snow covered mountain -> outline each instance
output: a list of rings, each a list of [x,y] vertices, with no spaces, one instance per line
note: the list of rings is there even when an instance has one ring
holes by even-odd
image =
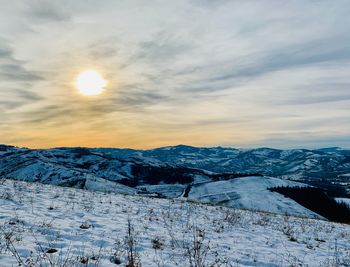
[[[283,150],[268,148],[246,149],[240,149],[225,147],[194,147],[182,145],[158,148],[149,150],[116,150],[113,152],[123,157],[141,156],[158,160],[167,163],[177,164],[188,167],[201,169],[219,173],[228,172],[235,172],[266,175],[264,176],[278,177],[290,180],[295,180],[323,188],[334,196],[340,195],[344,197],[350,197],[350,151],[336,147],[313,150],[303,149],[297,149]]]
[[[350,184],[348,175],[350,167],[350,157],[347,151],[336,149],[330,151],[290,150],[285,151],[265,148],[250,150],[241,150],[230,148],[199,148],[184,146],[167,147],[150,150],[142,150],[99,148],[65,148],[43,149],[37,150],[0,145],[0,177],[4,178],[72,187],[97,191],[175,198],[180,198],[235,207],[317,218],[321,217],[294,201],[268,189],[280,186],[298,187],[306,185],[299,182],[327,177],[331,181],[333,186],[339,180],[343,183],[341,188],[347,188]],[[347,194],[335,196],[347,198]],[[295,178],[296,182],[285,178]],[[332,177],[326,176],[326,173],[331,173]]]
[[[294,179],[299,179],[336,178],[345,174],[350,173],[350,151],[336,148],[313,150],[300,149],[282,150],[267,148],[261,148],[245,150],[241,149],[219,147],[201,148],[179,145],[180,146],[159,148],[151,150],[142,151],[143,156],[157,159],[166,162],[172,162],[190,167],[205,169],[210,171],[219,172],[241,172],[258,173],[271,176],[278,177],[282,176]]]
[[[140,162],[148,164],[159,164],[164,163],[172,165],[176,165],[205,170],[218,173],[232,172],[249,173],[256,173],[276,177],[284,177],[292,179],[337,179],[340,177],[346,177],[350,175],[350,150],[345,150],[338,148],[327,148],[315,150],[300,149],[282,150],[268,148],[246,149],[241,149],[221,147],[213,147],[203,148],[180,145],[171,147],[165,147],[148,150],[120,149],[116,148],[62,148],[42,150],[32,150],[2,145],[0,148],[0,156],[19,153],[24,154],[29,153],[33,153],[43,158],[50,158],[56,161],[64,162],[65,157],[70,158],[66,162],[75,162],[79,158],[80,168],[89,168],[93,159],[99,156],[101,160],[117,159],[120,161],[124,159],[130,160],[131,158]]]
[[[11,147],[3,147],[0,156],[0,175],[5,178],[21,180],[81,188],[85,188],[90,184],[96,182],[103,181],[108,184],[115,183],[132,188],[145,185],[174,184],[178,184],[183,185],[200,182],[234,178],[242,175],[233,173],[225,173],[219,174],[199,169],[190,168],[178,165],[165,163],[155,159],[139,156],[119,157],[119,155],[114,153],[104,153],[104,149],[70,148],[61,148],[41,150],[35,150]]]

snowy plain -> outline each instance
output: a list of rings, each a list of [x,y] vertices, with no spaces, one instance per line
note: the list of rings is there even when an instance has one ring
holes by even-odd
[[[2,180],[0,187],[0,266],[18,266],[18,262],[25,266],[125,266],[127,262],[127,233],[129,220],[135,242],[135,258],[144,266],[190,266],[195,241],[201,244],[201,255],[204,266],[350,266],[350,225],[333,223],[322,220],[296,217],[207,205],[179,199],[161,199],[110,193],[94,192],[70,188],[8,180]]]

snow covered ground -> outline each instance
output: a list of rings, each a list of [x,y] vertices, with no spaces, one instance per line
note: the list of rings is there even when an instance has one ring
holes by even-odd
[[[316,218],[321,218],[321,216],[305,208],[293,200],[282,195],[268,190],[270,188],[281,186],[302,187],[307,185],[301,183],[270,177],[257,177],[246,177],[228,180],[200,184],[192,186],[188,199],[211,203],[216,203],[231,207],[269,212],[281,214],[286,214],[303,217]]]
[[[119,266],[125,266],[127,262],[128,245],[134,244],[136,260],[144,266],[190,266],[190,260],[197,260],[203,262],[205,266],[350,266],[350,226],[320,220],[300,218],[186,202],[179,200],[160,199],[118,194],[109,194],[40,184],[7,180],[3,180],[0,185],[0,266],[17,266],[19,262],[24,266]],[[128,235],[128,220],[130,224],[130,235]]]

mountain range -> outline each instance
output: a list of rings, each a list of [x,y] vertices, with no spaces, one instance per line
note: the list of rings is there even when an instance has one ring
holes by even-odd
[[[299,149],[283,150],[267,148],[247,149],[240,149],[224,147],[215,147],[201,148],[182,145],[145,150],[109,148],[84,148],[80,147],[70,148],[35,149],[22,148],[0,144],[0,177],[4,178],[72,187],[97,191],[113,192],[127,194],[137,194],[149,196],[174,198],[174,197],[235,207],[253,209],[311,217],[319,216],[296,202],[270,190],[275,187],[293,187],[316,186],[322,189],[331,197],[350,198],[350,150],[335,148],[328,148],[315,150]]]

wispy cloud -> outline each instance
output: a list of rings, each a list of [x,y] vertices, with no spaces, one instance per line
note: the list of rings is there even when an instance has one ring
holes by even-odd
[[[25,62],[15,58],[13,50],[0,38],[0,76],[3,80],[20,81],[30,81],[39,80],[43,78],[38,73],[34,71],[30,71],[24,67]]]
[[[57,22],[71,20],[71,9],[66,1],[55,2],[51,1],[39,0],[33,0],[29,2],[25,8],[28,17],[31,17],[39,22],[52,21]]]
[[[61,144],[68,138],[65,129],[69,128],[75,137],[68,144],[85,145],[151,147],[185,142],[197,145],[271,146],[286,147],[298,144],[305,146],[330,145],[349,146],[344,137],[350,134],[350,125],[346,119],[350,114],[350,75],[350,35],[348,31],[350,6],[348,0],[330,1],[297,0],[288,2],[273,0],[249,1],[242,0],[188,1],[183,0],[170,2],[158,1],[64,1],[33,0],[27,2],[17,1],[6,5],[0,12],[0,115],[5,126],[0,126],[0,142],[12,142],[9,136],[21,129],[24,136],[17,144],[40,146],[38,140],[43,139],[43,146]],[[109,84],[104,94],[91,100],[77,94],[74,84],[75,75],[87,68],[96,68],[108,79]]]

